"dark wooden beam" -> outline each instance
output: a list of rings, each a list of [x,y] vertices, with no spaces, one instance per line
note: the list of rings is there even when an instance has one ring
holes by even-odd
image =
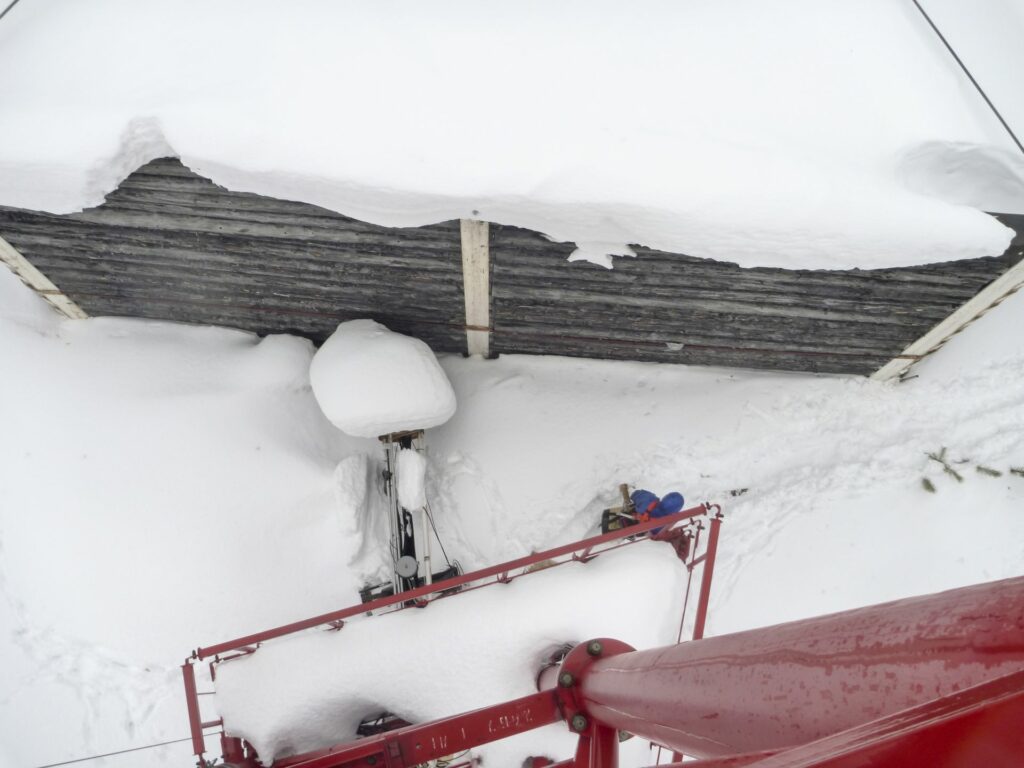
[[[1014,249],[999,257],[884,270],[822,270],[744,269],[734,264],[636,247],[637,259],[618,258],[613,270],[566,259],[574,245],[550,242],[541,234],[513,227],[474,222],[467,241],[466,222],[454,221],[418,228],[390,228],[367,224],[312,205],[226,190],[195,174],[173,159],[162,159],[137,169],[97,208],[64,216],[0,207],[0,234],[89,314],[130,316],[237,327],[263,334],[289,331],[322,342],[342,320],[369,317],[424,340],[439,352],[467,352],[467,337],[487,336],[489,353],[525,353],[818,372],[870,374],[886,365],[1007,272],[1020,258]],[[1005,217],[1018,232],[1024,231],[1024,217]],[[479,258],[481,243],[487,246],[486,268]]]

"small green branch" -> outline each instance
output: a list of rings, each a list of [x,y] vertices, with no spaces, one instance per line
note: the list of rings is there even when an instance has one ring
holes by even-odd
[[[947,450],[944,445],[938,453],[926,453],[928,458],[940,464],[945,472],[950,475],[958,482],[963,482],[963,477],[950,464],[946,457]]]

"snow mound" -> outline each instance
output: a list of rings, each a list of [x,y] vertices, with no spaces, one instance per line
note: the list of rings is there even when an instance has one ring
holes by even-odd
[[[1024,160],[1018,152],[1003,149],[955,143],[929,142],[907,153],[900,167],[902,178],[908,188],[921,194],[932,196],[950,203],[1003,213],[1024,213]]]
[[[390,331],[384,326],[372,320],[355,320],[342,323],[314,356],[310,369],[310,378],[314,394],[323,412],[332,423],[347,434],[358,437],[374,437],[402,430],[424,429],[445,423],[456,411],[456,401],[452,387],[430,348],[420,340]]]
[[[931,145],[973,147],[982,156],[1013,148],[1003,130],[918,13],[890,0],[839,3],[813,0],[675,2],[671,0],[493,0],[293,2],[285,25],[278,4],[265,0],[164,0],[79,3],[39,0],[14,7],[0,28],[0,205],[65,213],[100,204],[124,174],[157,155],[177,155],[187,167],[227,188],[312,203],[367,222],[389,226],[417,226],[468,217],[527,228],[579,247],[573,257],[607,265],[634,245],[755,266],[833,268],[900,266],[1000,254],[1011,239],[1010,231],[984,213],[905,186],[897,170],[907,149]],[[931,0],[929,10],[1012,126],[1024,121],[1019,74],[1024,61],[1021,18],[1010,0],[976,4]],[[1004,167],[983,164],[976,185],[1001,184]],[[343,84],[343,98],[322,98]]]

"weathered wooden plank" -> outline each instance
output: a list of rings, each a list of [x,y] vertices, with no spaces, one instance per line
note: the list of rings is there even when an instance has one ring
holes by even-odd
[[[673,271],[662,266],[644,273],[645,265],[641,264],[612,278],[562,265],[538,267],[517,262],[514,269],[495,269],[496,279],[501,279],[500,290],[511,294],[523,285],[540,284],[585,292],[608,290],[613,285],[619,293],[628,287],[631,292],[654,291],[669,293],[690,290],[728,291],[738,293],[754,292],[844,298],[875,298],[895,301],[902,296],[942,299],[963,297],[984,286],[1000,268],[987,265],[985,271],[953,278],[942,276],[917,279],[904,275],[875,274],[868,277],[848,276],[844,273],[808,279],[767,276],[748,270],[734,272],[703,270],[700,274],[678,265]]]
[[[88,316],[82,309],[61,290],[42,272],[4,239],[0,237],[0,264],[6,265],[25,285],[33,290],[62,315],[70,319],[83,319]]]
[[[465,298],[459,222],[412,228],[378,227],[308,204],[225,190],[187,170],[173,158],[151,162],[128,177],[103,206],[66,217],[0,208],[0,232],[57,281],[86,311],[230,325],[264,333],[288,331],[322,341],[341,320],[368,316],[423,339],[442,352],[464,350]],[[1012,266],[1014,256],[890,270],[799,271],[775,269],[744,269],[732,264],[637,247],[638,259],[618,259],[614,270],[564,260],[574,247],[516,227],[490,226],[492,350],[812,371],[869,373]]]
[[[395,270],[379,269],[361,270],[351,273],[343,267],[308,270],[269,266],[258,269],[235,263],[215,263],[198,260],[191,263],[157,260],[145,264],[127,257],[122,260],[119,255],[79,258],[72,263],[56,260],[53,269],[77,272],[80,279],[89,279],[93,275],[102,274],[114,281],[128,284],[154,277],[170,288],[177,282],[199,280],[211,290],[225,290],[229,292],[235,287],[262,287],[280,292],[305,292],[324,295],[347,294],[402,296],[411,294],[441,297],[445,299],[458,298],[458,284],[451,280],[426,282],[421,290],[411,291],[398,281],[385,279],[394,275]],[[130,273],[126,280],[113,280],[126,272]]]
[[[488,357],[491,295],[489,245],[489,227],[487,222],[471,220],[463,220],[461,224],[463,283],[467,345],[468,354]]]
[[[595,318],[583,318],[567,313],[521,311],[496,313],[495,328],[527,322],[550,326],[561,326],[568,328],[630,329],[640,332],[659,332],[677,335],[690,333],[739,334],[755,337],[796,337],[810,334],[815,338],[820,337],[820,344],[834,344],[838,339],[863,338],[898,344],[903,342],[909,322],[899,326],[881,326],[868,323],[858,324],[845,322],[841,319],[826,321],[804,318],[782,317],[755,317],[735,315],[681,312],[672,318],[603,316]],[[928,328],[933,322],[929,319],[918,319],[916,328]]]
[[[40,251],[36,259],[40,263],[61,271],[102,272],[113,277],[122,274],[123,270],[137,267],[149,274],[170,278],[201,274],[211,281],[232,278],[239,283],[270,282],[307,287],[325,292],[354,287],[370,292],[380,291],[399,293],[406,291],[400,280],[384,280],[388,277],[427,278],[419,293],[434,293],[450,299],[457,298],[458,282],[449,270],[432,277],[431,270],[407,268],[403,266],[371,267],[346,264],[310,262],[305,269],[302,263],[275,264],[263,261],[252,264],[241,264],[235,261],[214,259],[215,254],[194,253],[191,259],[166,258],[164,253],[142,254],[143,258],[133,254],[111,253],[99,254],[68,248],[58,258],[48,251]],[[69,263],[68,255],[74,257],[74,263]],[[25,251],[34,252],[29,246]]]
[[[233,262],[242,267],[250,265],[285,269],[309,263],[327,268],[372,271],[405,269],[428,274],[436,272],[433,277],[455,274],[456,259],[421,259],[384,248],[377,250],[340,250],[329,248],[303,249],[301,253],[280,244],[261,245],[256,253],[246,250],[244,241],[203,238],[196,238],[193,243],[183,242],[167,245],[144,239],[132,239],[126,242],[114,241],[91,242],[80,239],[64,241],[14,231],[10,238],[26,250],[47,251],[59,258],[64,251],[74,252],[118,255],[126,259],[137,258],[141,264],[147,263],[143,257],[178,259],[185,263],[201,257],[223,263]]]
[[[776,346],[759,346],[736,339],[726,342],[694,343],[683,345],[657,340],[628,340],[602,336],[559,335],[547,333],[534,328],[495,330],[495,338],[501,338],[503,347],[513,338],[516,344],[536,341],[567,349],[576,346],[596,349],[611,348],[664,355],[675,358],[677,362],[684,362],[696,354],[732,354],[747,353],[754,357],[771,357],[777,354],[793,357],[824,358],[832,360],[860,361],[874,354],[859,351],[809,350]]]
[[[966,265],[983,262],[987,259],[975,259],[924,265],[873,270],[852,269],[848,270],[793,270],[769,267],[743,268],[734,263],[666,252],[634,245],[638,257],[623,257],[615,259],[615,269],[611,270],[585,261],[571,262],[573,268],[608,275],[635,265],[661,262],[676,265],[683,263],[695,267],[706,266],[715,271],[726,269],[735,272],[797,276],[810,278],[821,277],[827,279],[835,274],[858,275],[869,277],[879,274],[919,273],[923,276],[944,271],[954,274],[960,274]],[[551,242],[539,233],[504,225],[493,225],[491,237],[493,250],[514,251],[519,260],[534,260],[551,263],[566,259],[574,249],[573,244]],[[1004,215],[997,217],[1012,228],[1019,226],[1021,217]],[[985,257],[989,259],[1002,257]]]
[[[516,320],[507,320],[495,325],[495,330],[534,329],[549,335],[582,336],[598,336],[628,340],[658,340],[667,343],[678,343],[697,339],[712,340],[716,343],[727,343],[731,340],[741,340],[748,343],[762,342],[779,348],[797,346],[810,350],[856,349],[867,352],[873,349],[895,353],[903,342],[902,334],[894,333],[883,335],[874,334],[870,327],[859,328],[838,324],[823,330],[813,323],[803,327],[792,321],[780,321],[767,327],[757,323],[741,323],[697,322],[675,325],[660,325],[656,323],[598,323],[574,326],[560,318],[523,316]]]
[[[123,227],[144,230],[154,233],[164,231],[175,232],[203,233],[273,239],[294,240],[306,243],[320,243],[329,244],[336,241],[332,233],[325,228],[293,224],[270,223],[259,220],[236,217],[213,218],[194,214],[169,216],[156,212],[117,211],[115,216],[101,209],[92,210],[70,215],[74,221],[94,223],[110,227]],[[414,230],[401,230],[390,239],[396,244],[414,245],[418,243],[437,242],[433,237],[417,237]],[[344,239],[349,242],[359,241],[361,233],[348,232]],[[457,251],[457,245],[452,244],[453,248]]]
[[[523,256],[567,258],[575,248],[574,244],[549,241],[543,234],[522,228],[506,225],[492,225],[492,247],[519,251]],[[633,244],[638,258],[624,257],[616,259],[616,266],[640,262],[645,258],[665,259],[722,266],[737,270],[816,275],[836,274],[836,270],[794,270],[771,267],[742,268],[734,263],[723,260],[702,258],[679,253],[668,252]],[[954,261],[906,267],[891,268],[900,271],[913,271],[932,272],[943,269],[955,273],[960,272],[965,261]],[[1019,232],[1024,216],[1015,214],[991,214],[1012,230]],[[583,261],[573,263],[580,268],[603,272],[614,271]],[[838,270],[842,272],[868,274],[880,271],[889,272],[890,268],[880,270]]]
[[[149,278],[129,283],[114,284],[103,280],[82,280],[75,295],[82,299],[83,307],[87,302],[86,297],[95,295],[114,296],[139,300],[154,300],[161,296],[180,301],[207,301],[226,306],[260,306],[313,314],[335,310],[339,306],[344,306],[347,312],[375,313],[381,311],[382,303],[376,297],[354,294],[344,297],[346,301],[340,301],[335,296],[312,296],[281,291],[213,289],[201,282],[184,281],[169,288],[167,282]],[[447,312],[435,302],[417,297],[406,301],[389,303],[399,314],[421,322],[429,320],[444,320],[460,327],[464,324],[460,314]]]
[[[230,192],[205,181],[201,184],[168,186],[165,182],[138,183],[131,176],[118,189],[108,195],[102,209],[114,211],[131,206],[141,210],[152,210],[166,207],[169,215],[181,213],[188,215],[200,212],[215,215],[222,213],[285,215],[297,220],[309,221],[313,226],[336,226],[343,221],[347,229],[366,232],[385,230],[396,232],[413,229],[415,234],[450,233],[458,228],[458,222],[454,220],[416,227],[388,227],[357,220],[327,209],[301,202],[275,199],[249,193]]]
[[[903,349],[898,356],[872,374],[872,378],[883,381],[905,375],[915,362],[935,352],[962,330],[1015,293],[1024,288],[1024,229],[1015,238],[1011,248],[1018,259],[1016,264],[920,337]]]
[[[787,297],[767,295],[759,302],[755,296],[723,293],[721,297],[711,293],[690,292],[680,296],[610,296],[606,294],[568,295],[558,290],[534,289],[527,296],[510,299],[496,296],[496,303],[511,311],[518,312],[533,310],[544,312],[572,311],[582,313],[607,311],[618,315],[627,323],[632,316],[656,316],[661,312],[701,311],[733,315],[806,317],[826,320],[844,317],[851,322],[893,324],[899,324],[907,316],[921,315],[942,318],[950,308],[949,303],[902,306],[890,303],[845,301],[834,299],[817,303],[806,301],[798,304]]]
[[[164,296],[144,298],[133,303],[132,297],[83,295],[83,304],[87,304],[94,316],[124,316],[166,320],[168,312],[174,312],[174,322],[221,325],[249,330],[253,318],[257,319],[264,329],[261,333],[277,333],[294,332],[320,342],[330,335],[338,323],[346,320],[369,317],[385,324],[394,330],[415,335],[427,341],[436,351],[461,352],[465,340],[461,327],[455,328],[426,319],[409,318],[402,314],[383,312],[328,312],[314,313],[308,310],[250,305],[233,306],[195,299],[180,299]]]
[[[542,252],[506,251],[500,242],[494,244],[496,274],[506,276],[528,275],[571,276],[574,281],[619,284],[623,283],[654,284],[668,280],[674,284],[685,284],[694,280],[725,279],[747,283],[765,288],[776,284],[808,291],[817,286],[828,288],[838,284],[852,288],[859,285],[868,288],[894,284],[912,288],[918,284],[958,287],[965,278],[977,280],[990,279],[992,273],[1009,267],[1011,260],[1006,257],[989,257],[956,262],[952,267],[947,264],[874,270],[782,270],[771,268],[742,268],[738,265],[670,254],[644,254],[636,258],[618,258],[614,269],[610,270],[585,262],[564,262],[561,258]]]
[[[846,373],[875,366],[883,358],[826,354],[817,355],[784,353],[775,350],[763,352],[738,347],[713,349],[687,348],[677,351],[669,349],[635,344],[608,343],[595,340],[586,341],[576,340],[563,341],[546,337],[532,337],[524,335],[510,336],[495,333],[492,339],[497,353],[507,353],[513,350],[522,354],[542,354],[665,363],[812,372],[810,373]]]
[[[181,162],[180,158],[174,157],[166,157],[152,160],[135,171],[129,177],[146,175],[179,176],[195,179],[201,179],[208,182],[208,180],[199,176]]]
[[[30,240],[19,236],[15,238],[26,252],[35,253],[37,258],[61,264],[73,258],[93,264],[109,263],[120,268],[160,269],[166,266],[187,271],[202,269],[230,274],[262,274],[278,279],[327,278],[372,284],[393,276],[399,284],[405,278],[422,282],[421,290],[434,290],[455,295],[457,276],[449,263],[407,262],[389,258],[386,254],[372,254],[361,258],[359,254],[343,254],[339,257],[322,258],[322,254],[311,253],[301,258],[288,257],[282,258],[267,248],[258,259],[243,253],[239,259],[232,255],[229,248],[216,249],[205,243],[195,249],[103,244],[106,251],[93,250],[83,244],[70,244],[58,250],[38,246]]]
[[[497,351],[528,342],[531,350],[578,355],[584,349],[610,356],[652,357],[669,360],[670,354],[642,342],[673,344],[674,339],[756,348],[777,351],[780,356],[769,365],[762,361],[745,364],[777,368],[781,359],[801,370],[868,373],[872,364],[901,348],[903,340],[938,321],[1008,268],[1013,255],[952,264],[887,270],[795,271],[772,269],[742,269],[735,265],[642,249],[637,259],[617,259],[614,271],[583,263],[565,266],[560,262],[572,247],[548,242],[537,234],[506,227],[495,227],[492,236],[495,282],[494,319]],[[704,362],[710,354],[686,345],[676,350],[676,362]],[[802,362],[793,350],[819,355],[815,362]],[[754,359],[765,353],[731,351],[728,355],[749,354]],[[830,352],[827,364],[819,357]]]
[[[266,241],[293,240],[304,243],[321,243],[326,246],[337,244],[371,244],[375,246],[387,244],[394,248],[416,248],[441,250],[454,254],[459,254],[459,235],[457,229],[396,229],[380,228],[376,231],[348,227],[345,219],[338,221],[336,228],[313,226],[272,226],[259,219],[205,217],[200,215],[178,216],[165,215],[156,210],[144,213],[109,212],[103,207],[84,212],[63,216],[0,208],[0,220],[8,230],[18,227],[31,228],[33,224],[51,231],[63,231],[69,238],[80,232],[111,239],[132,236],[130,232],[144,233],[152,239],[160,238],[170,242],[199,234],[253,238]]]

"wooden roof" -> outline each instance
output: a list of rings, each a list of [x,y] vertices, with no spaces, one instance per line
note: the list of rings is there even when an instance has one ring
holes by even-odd
[[[228,191],[189,171],[175,159],[161,159],[136,170],[100,207],[64,216],[0,207],[0,234],[90,315],[128,316],[231,326],[264,334],[288,331],[322,342],[341,320],[363,317],[375,318],[394,330],[422,338],[438,352],[463,352],[466,342],[459,221],[416,228],[389,228],[366,224],[309,204]],[[733,264],[638,248],[638,259],[617,258],[614,270],[566,259],[574,246],[549,242],[538,233],[513,227],[490,225],[491,352],[545,354],[788,370],[871,374],[1023,258],[1024,238],[1020,234],[1003,256],[897,269],[829,271],[741,268]],[[999,217],[1019,233],[1024,233],[1024,216]]]

